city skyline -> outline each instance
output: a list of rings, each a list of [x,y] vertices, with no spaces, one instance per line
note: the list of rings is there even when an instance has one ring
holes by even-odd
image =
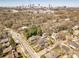
[[[21,5],[25,6],[31,4],[38,5],[39,4],[43,6],[48,6],[50,4],[53,6],[64,6],[75,7],[79,7],[79,2],[78,4],[79,0],[0,0],[0,6],[12,6],[10,7],[15,6],[23,6]]]

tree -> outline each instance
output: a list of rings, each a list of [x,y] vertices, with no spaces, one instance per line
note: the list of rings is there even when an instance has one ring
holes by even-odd
[[[42,35],[42,31],[40,25],[37,29],[37,35],[43,36]]]
[[[3,53],[2,44],[0,42],[0,57],[4,56],[3,55]]]
[[[11,36],[9,39],[9,42],[13,49],[15,50],[16,44],[13,38]]]
[[[28,38],[34,35],[40,35],[41,36],[42,35],[42,31],[40,26],[34,26],[34,24],[31,28],[27,29],[25,29],[25,31],[27,38]]]
[[[11,21],[7,21],[6,20],[5,25],[7,28],[11,28],[13,24],[13,22]]]

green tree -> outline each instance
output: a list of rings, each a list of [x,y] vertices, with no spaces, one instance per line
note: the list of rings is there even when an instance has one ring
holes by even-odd
[[[11,28],[13,24],[13,22],[11,21],[7,21],[6,20],[5,25],[7,28]]]
[[[40,25],[37,29],[37,35],[43,36],[42,35],[42,31]]]
[[[3,53],[2,44],[0,42],[0,57],[4,56],[3,55]]]
[[[34,35],[35,36],[36,35],[40,35],[41,36],[42,35],[42,31],[40,26],[34,26],[34,25],[30,28],[25,30],[25,31],[27,38],[28,38]]]
[[[16,44],[13,38],[11,36],[9,39],[9,42],[13,49],[15,49],[16,45]]]

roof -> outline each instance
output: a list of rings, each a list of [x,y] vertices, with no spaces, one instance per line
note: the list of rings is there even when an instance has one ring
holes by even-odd
[[[44,55],[48,58],[57,58],[60,54],[57,53],[53,51],[51,52],[50,52]]]

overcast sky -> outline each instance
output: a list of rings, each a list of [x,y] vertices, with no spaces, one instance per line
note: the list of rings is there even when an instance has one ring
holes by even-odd
[[[38,4],[42,5],[47,6],[50,4],[54,6],[65,6],[78,7],[79,5],[79,0],[0,0],[0,6],[15,6],[24,5],[33,4],[37,5]]]

